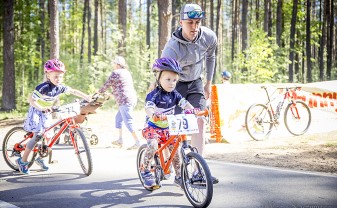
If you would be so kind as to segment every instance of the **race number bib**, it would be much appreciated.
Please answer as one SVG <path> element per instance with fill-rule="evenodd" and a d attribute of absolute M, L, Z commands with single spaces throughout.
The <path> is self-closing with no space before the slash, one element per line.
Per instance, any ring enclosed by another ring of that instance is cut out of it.
<path fill-rule="evenodd" d="M 192 114 L 180 114 L 176 115 L 167 115 L 167 119 L 169 124 L 169 129 L 170 135 L 185 134 L 191 134 L 198 133 L 199 131 L 198 127 L 197 120 L 196 116 Z"/>

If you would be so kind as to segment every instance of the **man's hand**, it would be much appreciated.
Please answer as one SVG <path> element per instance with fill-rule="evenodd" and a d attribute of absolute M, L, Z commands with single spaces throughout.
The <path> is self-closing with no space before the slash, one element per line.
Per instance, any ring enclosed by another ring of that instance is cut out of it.
<path fill-rule="evenodd" d="M 204 92 L 206 101 L 210 96 L 211 92 L 211 81 L 207 81 L 204 87 Z"/>

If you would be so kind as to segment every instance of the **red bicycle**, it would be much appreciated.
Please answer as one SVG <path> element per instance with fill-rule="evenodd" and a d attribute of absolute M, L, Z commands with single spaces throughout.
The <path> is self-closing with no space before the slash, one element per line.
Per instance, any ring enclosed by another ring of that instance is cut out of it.
<path fill-rule="evenodd" d="M 66 105 L 58 107 L 53 107 L 53 111 L 58 113 L 62 116 L 65 116 L 46 129 L 43 134 L 41 140 L 32 151 L 28 160 L 29 164 L 28 167 L 32 166 L 38 154 L 42 157 L 50 156 L 51 160 L 52 148 L 60 138 L 61 134 L 67 130 L 69 133 L 70 140 L 81 167 L 85 175 L 89 176 L 93 170 L 93 165 L 92 158 L 88 142 L 79 124 L 84 121 L 85 117 L 90 113 L 87 109 L 95 109 L 102 105 L 102 99 L 97 95 L 93 95 L 93 101 L 89 103 L 84 101 L 80 102 L 76 102 Z M 18 157 L 19 158 L 25 149 L 28 141 L 33 137 L 33 133 L 25 131 L 22 127 L 13 127 L 6 135 L 3 142 L 2 149 L 4 159 L 8 166 L 14 170 L 18 171 L 19 169 L 15 161 Z M 54 136 L 48 139 L 47 138 L 49 134 Z M 55 126 L 59 129 L 54 132 Z"/>
<path fill-rule="evenodd" d="M 263 140 L 267 138 L 270 134 L 273 127 L 279 125 L 279 119 L 284 105 L 285 105 L 284 116 L 284 122 L 287 129 L 290 133 L 297 136 L 305 133 L 308 129 L 311 123 L 311 112 L 307 104 L 302 101 L 297 99 L 296 91 L 301 89 L 298 87 L 293 87 L 277 88 L 273 94 L 278 90 L 283 97 L 281 101 L 277 105 L 276 109 L 271 105 L 272 100 L 269 94 L 266 86 L 260 87 L 265 90 L 268 101 L 264 104 L 260 103 L 251 105 L 247 111 L 245 119 L 245 126 L 250 136 L 255 140 Z"/>

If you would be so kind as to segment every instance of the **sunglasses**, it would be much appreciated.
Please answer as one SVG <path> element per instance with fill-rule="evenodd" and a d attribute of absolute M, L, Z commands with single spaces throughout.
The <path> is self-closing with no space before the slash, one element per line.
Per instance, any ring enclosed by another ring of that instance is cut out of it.
<path fill-rule="evenodd" d="M 192 10 L 194 11 L 185 12 L 183 13 L 187 14 L 188 18 L 192 19 L 199 18 L 203 18 L 205 14 L 205 13 L 204 11 L 200 11 Z"/>

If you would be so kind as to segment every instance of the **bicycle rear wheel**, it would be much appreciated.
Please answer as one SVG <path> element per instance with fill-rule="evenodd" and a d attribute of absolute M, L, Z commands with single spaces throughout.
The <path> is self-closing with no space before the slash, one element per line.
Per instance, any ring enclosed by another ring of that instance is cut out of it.
<path fill-rule="evenodd" d="M 272 115 L 270 111 L 268 109 L 266 105 L 262 104 L 252 104 L 254 105 L 250 106 L 246 113 L 245 122 L 245 126 L 249 135 L 255 140 L 259 141 L 267 139 L 270 134 L 273 127 Z"/>
<path fill-rule="evenodd" d="M 186 155 L 188 163 L 184 162 L 181 167 L 182 181 L 183 187 L 185 194 L 190 202 L 194 207 L 207 207 L 211 202 L 213 195 L 213 184 L 210 170 L 206 162 L 199 154 L 194 152 L 191 152 Z"/>
<path fill-rule="evenodd" d="M 4 159 L 8 166 L 12 169 L 18 171 L 19 169 L 15 161 L 22 156 L 23 153 L 27 143 L 32 137 L 34 133 L 28 134 L 29 138 L 28 139 L 24 141 L 25 137 L 26 136 L 28 132 L 23 129 L 23 127 L 15 127 L 8 131 L 3 141 L 2 150 L 2 151 Z M 37 154 L 36 152 L 32 152 L 28 158 L 29 163 L 28 167 L 32 166 L 34 161 Z"/>
<path fill-rule="evenodd" d="M 74 128 L 73 130 L 69 132 L 71 136 L 74 140 L 73 141 L 73 145 L 75 150 L 75 154 L 77 155 L 80 165 L 85 175 L 89 176 L 92 172 L 93 168 L 93 165 L 91 153 L 87 140 L 83 133 L 81 129 L 77 128 Z"/>
<path fill-rule="evenodd" d="M 298 100 L 296 100 L 294 104 L 291 103 L 286 107 L 284 117 L 285 126 L 291 134 L 296 135 L 296 136 L 304 134 L 309 129 L 311 122 L 311 112 L 307 104 L 302 101 Z"/>

